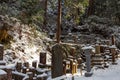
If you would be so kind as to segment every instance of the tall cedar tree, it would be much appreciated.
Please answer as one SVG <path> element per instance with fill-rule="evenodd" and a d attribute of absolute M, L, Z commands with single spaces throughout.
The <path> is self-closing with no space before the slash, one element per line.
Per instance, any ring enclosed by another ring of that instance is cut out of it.
<path fill-rule="evenodd" d="M 47 20 L 47 6 L 48 0 L 45 0 L 45 3 L 44 12 L 45 10 L 44 15 L 44 20 L 43 25 L 44 23 L 44 27 L 46 30 Z"/>
<path fill-rule="evenodd" d="M 61 10 L 62 12 L 61 5 L 61 0 L 58 0 L 58 13 L 57 24 L 57 28 L 56 37 L 57 43 L 60 43 L 60 39 L 61 29 Z"/>
<path fill-rule="evenodd" d="M 95 0 L 89 0 L 89 3 L 88 12 L 87 16 L 93 15 L 95 10 L 94 1 Z"/>

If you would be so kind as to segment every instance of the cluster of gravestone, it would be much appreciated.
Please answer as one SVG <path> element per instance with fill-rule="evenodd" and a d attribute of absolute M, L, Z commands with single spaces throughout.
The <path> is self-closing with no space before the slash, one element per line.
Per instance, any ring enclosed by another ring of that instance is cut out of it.
<path fill-rule="evenodd" d="M 29 62 L 20 62 L 22 61 L 17 62 L 15 66 L 10 66 L 6 65 L 6 63 L 7 62 L 3 61 L 4 48 L 3 45 L 0 45 L 0 80 L 47 80 L 50 75 L 49 72 L 51 68 L 51 65 L 47 65 L 46 62 L 46 52 L 40 52 L 40 56 L 39 63 L 36 62 L 38 61 L 33 61 L 31 66 Z"/>
<path fill-rule="evenodd" d="M 3 61 L 4 47 L 3 45 L 0 45 L 0 70 L 2 73 L 2 74 L 0 73 L 0 80 L 47 80 L 50 76 L 49 72 L 51 72 L 51 77 L 56 80 L 58 78 L 60 79 L 58 80 L 66 79 L 66 76 L 63 75 L 66 75 L 67 73 L 71 73 L 72 75 L 78 73 L 78 69 L 80 69 L 81 76 L 83 74 L 82 71 L 85 70 L 86 70 L 85 76 L 88 77 L 92 76 L 93 72 L 92 73 L 92 68 L 96 67 L 99 68 L 108 68 L 110 64 L 114 64 L 113 65 L 117 64 L 116 60 L 118 59 L 119 49 L 115 47 L 115 38 L 116 37 L 112 36 L 111 40 L 101 40 L 101 42 L 97 42 L 95 45 L 83 46 L 82 48 L 82 52 L 81 56 L 77 56 L 76 58 L 76 48 L 74 47 L 70 47 L 70 54 L 65 54 L 68 56 L 64 57 L 64 53 L 62 49 L 62 45 L 65 44 L 70 45 L 66 43 L 62 43 L 56 44 L 52 46 L 52 50 L 50 51 L 52 54 L 52 60 L 51 65 L 46 64 L 46 60 L 47 56 L 46 52 L 40 52 L 40 56 L 39 63 L 36 62 L 38 61 L 33 61 L 31 66 L 29 63 L 30 62 L 17 62 L 15 66 L 13 67 L 9 67 L 5 64 L 7 63 Z M 85 65 L 85 66 L 83 65 L 84 63 Z M 60 76 L 64 76 L 65 77 L 63 77 Z M 79 44 L 74 44 L 77 45 Z M 76 41 L 75 43 L 77 43 Z"/>
<path fill-rule="evenodd" d="M 97 68 L 95 67 L 99 68 L 104 69 L 109 67 L 109 65 L 117 65 L 117 62 L 116 62 L 118 58 L 119 53 L 120 53 L 119 49 L 115 46 L 115 38 L 113 34 L 110 40 L 102 40 L 98 42 L 98 40 L 95 45 L 83 46 L 82 49 L 82 53 L 80 57 L 75 57 L 75 48 L 71 47 L 71 52 L 72 54 L 65 59 L 64 57 L 63 59 L 63 55 L 64 55 L 61 49 L 59 48 L 63 48 L 60 46 L 64 43 L 57 44 L 52 47 L 52 78 L 53 78 L 57 79 L 55 78 L 65 75 L 67 73 L 69 73 L 74 74 L 78 72 L 78 68 L 80 68 L 80 72 L 82 75 L 82 71 L 83 69 L 86 70 L 85 76 L 88 77 L 92 76 L 93 72 L 92 73 L 92 68 Z M 81 65 L 84 63 L 86 67 L 82 68 L 84 65 Z"/>

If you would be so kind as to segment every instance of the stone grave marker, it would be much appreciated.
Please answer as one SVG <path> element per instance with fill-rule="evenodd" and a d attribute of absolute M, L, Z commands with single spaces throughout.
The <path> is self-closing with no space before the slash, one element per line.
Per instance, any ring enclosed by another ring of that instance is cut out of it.
<path fill-rule="evenodd" d="M 52 48 L 52 78 L 55 78 L 63 75 L 64 74 L 63 71 L 63 55 L 62 50 L 61 52 L 62 46 L 59 44 L 55 44 Z"/>

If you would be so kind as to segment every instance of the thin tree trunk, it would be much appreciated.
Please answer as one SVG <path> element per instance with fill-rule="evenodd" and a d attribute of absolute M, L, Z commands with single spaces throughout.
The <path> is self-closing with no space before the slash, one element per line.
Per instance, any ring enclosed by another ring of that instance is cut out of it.
<path fill-rule="evenodd" d="M 94 0 L 89 0 L 89 5 L 88 12 L 87 16 L 93 15 L 95 10 L 94 9 Z"/>
<path fill-rule="evenodd" d="M 57 43 L 60 43 L 60 39 L 61 29 L 61 10 L 62 12 L 61 5 L 61 0 L 58 0 L 58 13 L 57 26 L 57 30 L 56 35 Z"/>
<path fill-rule="evenodd" d="M 45 5 L 44 12 L 45 10 L 44 15 L 44 21 L 43 23 L 44 25 L 45 30 L 47 26 L 47 4 L 48 0 L 45 0 Z"/>

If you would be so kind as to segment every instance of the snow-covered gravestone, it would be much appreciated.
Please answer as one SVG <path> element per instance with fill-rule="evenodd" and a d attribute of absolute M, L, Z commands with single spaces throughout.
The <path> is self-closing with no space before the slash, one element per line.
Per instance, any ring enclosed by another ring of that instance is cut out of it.
<path fill-rule="evenodd" d="M 1 43 L 0 45 L 0 60 L 3 60 L 4 48 L 4 47 Z"/>
<path fill-rule="evenodd" d="M 93 73 L 91 71 L 91 54 L 93 47 L 89 46 L 87 47 L 83 47 L 82 49 L 84 50 L 86 58 L 86 70 L 87 72 L 85 74 L 86 77 L 88 77 L 92 76 Z"/>
<path fill-rule="evenodd" d="M 5 71 L 1 70 L 0 71 L 0 80 L 7 80 L 7 73 Z"/>
<path fill-rule="evenodd" d="M 55 44 L 52 48 L 52 78 L 54 78 L 59 77 L 63 75 L 63 57 L 62 46 L 59 44 Z"/>

